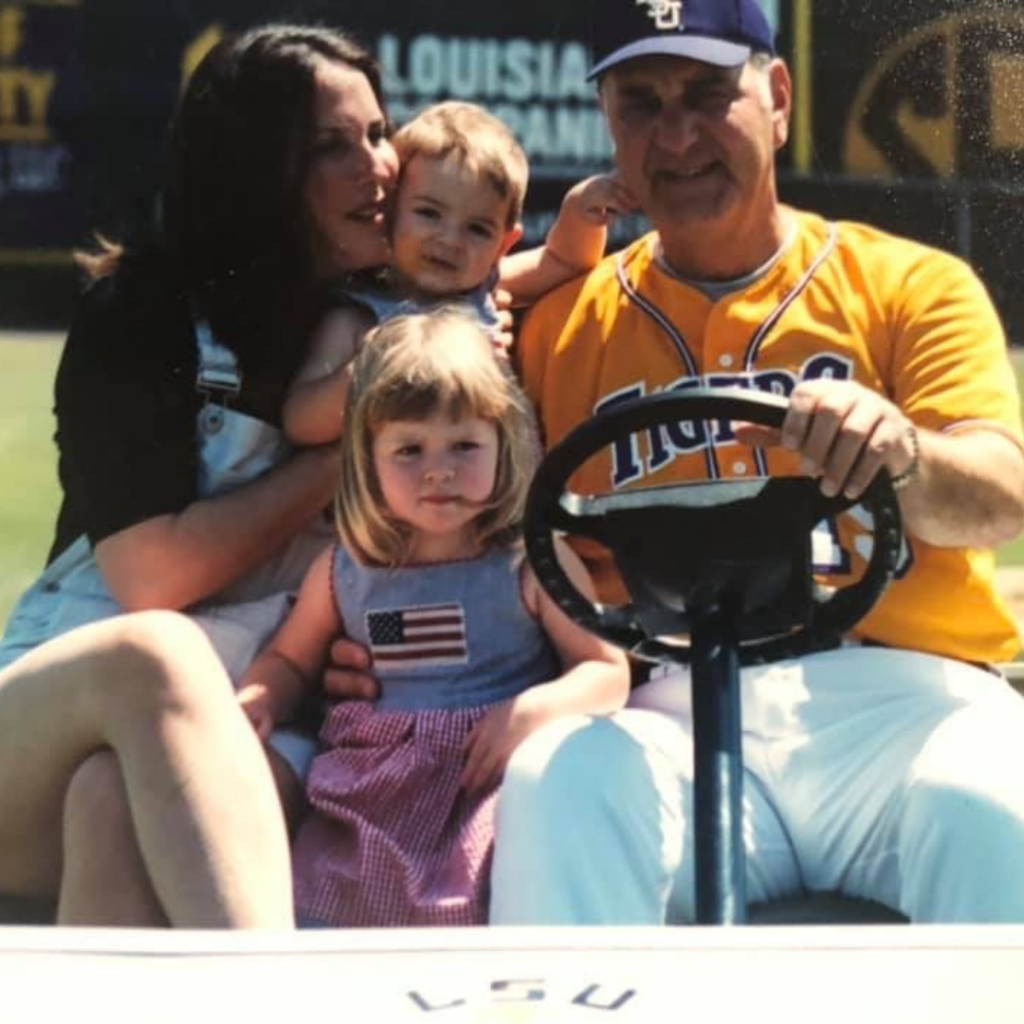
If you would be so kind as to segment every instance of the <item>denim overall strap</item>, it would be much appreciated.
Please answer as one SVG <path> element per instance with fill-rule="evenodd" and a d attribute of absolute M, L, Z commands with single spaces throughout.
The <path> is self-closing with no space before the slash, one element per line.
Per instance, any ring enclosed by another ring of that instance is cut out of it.
<path fill-rule="evenodd" d="M 204 397 L 204 403 L 200 415 L 200 429 L 203 434 L 215 434 L 223 427 L 225 408 L 230 400 L 240 393 L 242 382 L 242 375 L 234 353 L 215 339 L 207 319 L 198 319 L 194 327 L 198 352 L 198 367 L 195 387 Z"/>

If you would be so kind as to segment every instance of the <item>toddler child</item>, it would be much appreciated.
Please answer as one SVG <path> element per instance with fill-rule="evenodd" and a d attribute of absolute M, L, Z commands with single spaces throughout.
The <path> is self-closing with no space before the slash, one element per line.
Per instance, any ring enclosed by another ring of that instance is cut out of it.
<path fill-rule="evenodd" d="M 331 641 L 341 630 L 370 649 L 382 693 L 375 702 L 347 700 L 329 707 L 307 783 L 311 813 L 300 829 L 293 849 L 296 908 L 299 921 L 341 926 L 482 924 L 486 921 L 494 800 L 508 757 L 523 738 L 559 714 L 606 714 L 625 704 L 629 675 L 623 653 L 577 626 L 550 600 L 524 559 L 519 526 L 538 448 L 527 401 L 478 320 L 451 308 L 389 320 L 369 334 L 354 364 L 341 444 L 341 481 L 337 502 L 340 540 L 314 562 L 285 624 L 245 675 L 239 701 L 264 739 L 320 680 Z M 593 593 L 581 562 L 562 544 L 558 555 L 581 591 Z"/>
<path fill-rule="evenodd" d="M 348 376 L 347 368 L 368 328 L 388 317 L 454 302 L 466 304 L 492 329 L 498 321 L 491 294 L 497 286 L 511 293 L 513 305 L 528 304 L 557 285 L 595 266 L 604 254 L 608 218 L 635 206 L 625 189 L 611 176 L 595 176 L 578 183 L 567 193 L 544 246 L 509 255 L 522 233 L 520 220 L 528 179 L 528 158 L 505 123 L 474 103 L 447 101 L 427 108 L 396 133 L 393 142 L 402 165 L 391 217 L 392 264 L 379 287 L 346 292 L 344 304 L 326 316 L 316 332 L 307 360 L 296 376 L 283 410 L 284 429 L 292 443 L 303 445 L 327 443 L 338 438 Z"/>

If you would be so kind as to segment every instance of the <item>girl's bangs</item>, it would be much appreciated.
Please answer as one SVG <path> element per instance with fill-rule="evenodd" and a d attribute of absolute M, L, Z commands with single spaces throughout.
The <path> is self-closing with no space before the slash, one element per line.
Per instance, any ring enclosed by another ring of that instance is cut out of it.
<path fill-rule="evenodd" d="M 487 420 L 500 420 L 508 408 L 507 396 L 491 381 L 469 378 L 466 374 L 448 373 L 429 380 L 408 378 L 396 380 L 380 387 L 367 412 L 371 429 L 395 420 L 424 420 L 441 413 L 454 421 L 468 417 L 476 417 Z"/>

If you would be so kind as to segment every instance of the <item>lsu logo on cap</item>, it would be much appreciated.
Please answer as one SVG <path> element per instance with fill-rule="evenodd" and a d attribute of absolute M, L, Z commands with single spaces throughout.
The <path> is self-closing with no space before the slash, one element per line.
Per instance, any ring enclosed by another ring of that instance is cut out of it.
<path fill-rule="evenodd" d="M 683 28 L 683 0 L 635 0 L 636 6 L 647 7 L 647 16 L 652 19 L 657 30 L 679 30 Z"/>

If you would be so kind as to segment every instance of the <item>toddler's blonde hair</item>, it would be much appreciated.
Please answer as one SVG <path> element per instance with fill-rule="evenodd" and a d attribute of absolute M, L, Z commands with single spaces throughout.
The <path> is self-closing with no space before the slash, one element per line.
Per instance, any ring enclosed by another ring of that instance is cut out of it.
<path fill-rule="evenodd" d="M 443 160 L 453 156 L 471 173 L 486 180 L 508 204 L 506 228 L 511 229 L 520 221 L 527 187 L 529 170 L 527 157 L 510 128 L 502 121 L 479 105 L 460 101 L 444 101 L 428 107 L 397 131 L 392 141 L 404 168 L 414 156 Z"/>

